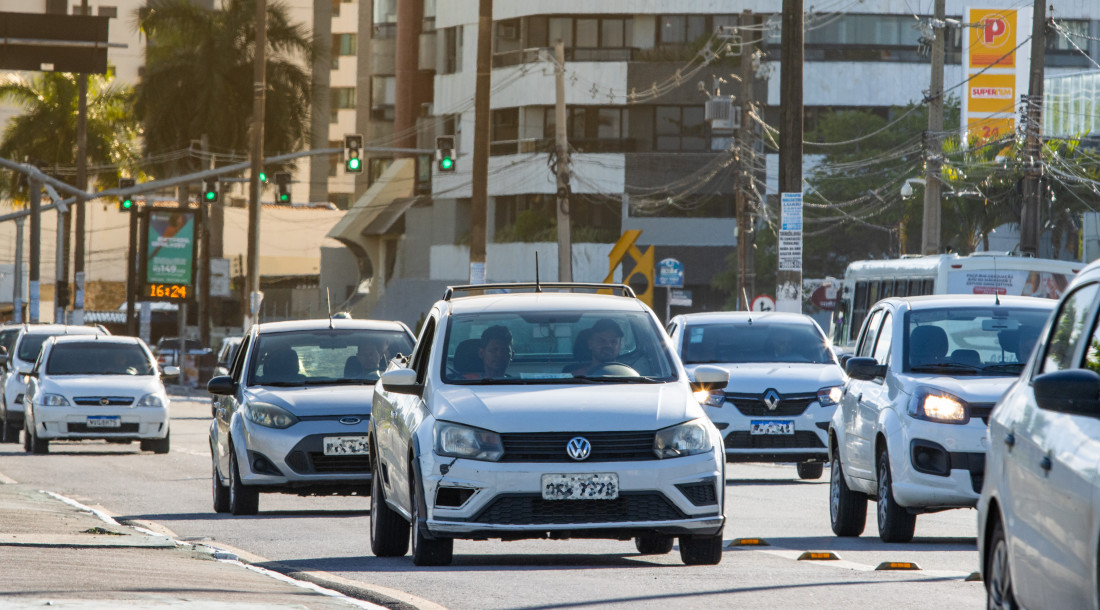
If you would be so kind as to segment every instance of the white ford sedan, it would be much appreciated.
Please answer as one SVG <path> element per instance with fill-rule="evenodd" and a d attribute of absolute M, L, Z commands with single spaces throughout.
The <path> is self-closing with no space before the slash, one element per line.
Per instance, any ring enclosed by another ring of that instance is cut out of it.
<path fill-rule="evenodd" d="M 625 286 L 617 287 L 625 296 L 555 292 L 562 289 L 604 288 L 608 285 L 541 284 L 542 292 L 517 292 L 455 298 L 452 290 L 430 310 L 412 355 L 404 365 L 394 363 L 376 386 L 369 434 L 375 475 L 371 497 L 371 547 L 376 556 L 403 556 L 411 545 L 415 565 L 445 565 L 452 561 L 453 539 L 594 538 L 632 538 L 642 554 L 669 553 L 678 537 L 680 557 L 687 564 L 717 564 L 721 559 L 724 521 L 724 454 L 720 436 L 692 392 L 726 385 L 728 374 L 717 367 L 696 368 L 694 389 L 652 311 Z M 530 289 L 537 285 L 479 285 L 492 291 Z"/>
<path fill-rule="evenodd" d="M 46 338 L 36 363 L 29 373 L 25 403 L 24 447 L 28 453 L 47 454 L 50 440 L 74 440 L 105 439 L 115 442 L 140 441 L 141 450 L 167 454 L 170 446 L 169 413 L 170 404 L 155 361 L 148 347 L 139 338 L 122 336 L 66 335 Z M 178 374 L 178 369 L 167 367 L 165 375 Z"/>

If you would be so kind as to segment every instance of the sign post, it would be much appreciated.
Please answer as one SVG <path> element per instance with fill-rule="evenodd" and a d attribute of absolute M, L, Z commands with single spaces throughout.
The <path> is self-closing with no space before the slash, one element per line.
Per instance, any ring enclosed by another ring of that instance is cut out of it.
<path fill-rule="evenodd" d="M 660 260 L 657 266 L 657 274 L 655 281 L 655 286 L 662 286 L 666 288 L 666 311 L 665 322 L 667 323 L 670 318 L 670 310 L 672 299 L 672 288 L 682 288 L 684 281 L 684 273 L 682 263 L 676 259 L 670 258 Z"/>

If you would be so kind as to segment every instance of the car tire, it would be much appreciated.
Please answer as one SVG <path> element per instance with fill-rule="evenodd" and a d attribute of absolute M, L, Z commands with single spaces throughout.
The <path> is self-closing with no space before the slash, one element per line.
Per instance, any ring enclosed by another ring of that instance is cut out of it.
<path fill-rule="evenodd" d="M 381 475 L 376 462 L 373 469 L 370 508 L 370 542 L 372 553 L 378 557 L 398 557 L 403 556 L 408 552 L 410 524 L 397 512 L 392 509 L 386 504 L 384 493 L 381 487 Z"/>
<path fill-rule="evenodd" d="M 1009 550 L 1002 522 L 998 519 L 994 527 L 989 543 L 989 552 L 987 556 L 984 577 L 988 608 L 999 608 L 1014 609 L 1019 608 L 1014 596 L 1011 576 Z"/>
<path fill-rule="evenodd" d="M 212 477 L 212 490 L 213 508 L 216 513 L 226 513 L 230 511 L 230 491 L 228 486 L 222 484 L 218 470 L 216 454 L 213 447 L 211 447 Z"/>
<path fill-rule="evenodd" d="M 868 498 L 865 494 L 853 491 L 849 488 L 844 477 L 839 448 L 834 448 L 832 454 L 832 461 L 830 471 L 830 519 L 832 529 L 835 535 L 842 537 L 859 537 L 865 529 Z"/>
<path fill-rule="evenodd" d="M 170 432 L 162 439 L 144 439 L 140 441 L 140 449 L 143 451 L 150 451 L 156 454 L 165 454 L 169 453 L 170 447 Z"/>
<path fill-rule="evenodd" d="M 877 521 L 880 539 L 884 542 L 893 543 L 903 543 L 911 541 L 914 535 L 916 516 L 912 514 L 904 507 L 898 505 L 893 496 L 892 485 L 892 475 L 887 451 L 883 449 L 879 454 L 877 462 L 878 482 Z"/>
<path fill-rule="evenodd" d="M 24 420 L 23 439 L 23 445 L 25 452 L 30 453 L 32 452 L 31 439 L 29 432 L 26 428 L 26 420 Z"/>
<path fill-rule="evenodd" d="M 679 550 L 682 562 L 686 565 L 717 565 L 722 560 L 723 544 L 722 533 L 706 536 L 680 536 L 679 541 Z"/>
<path fill-rule="evenodd" d="M 674 537 L 665 535 L 655 534 L 649 534 L 640 536 L 634 538 L 635 547 L 640 554 L 647 555 L 656 555 L 667 554 L 673 549 L 674 543 Z"/>
<path fill-rule="evenodd" d="M 47 454 L 49 449 L 49 441 L 38 436 L 36 432 L 33 428 L 28 428 L 29 420 L 24 419 L 24 448 L 26 452 L 38 455 Z"/>
<path fill-rule="evenodd" d="M 230 444 L 230 473 L 229 496 L 229 509 L 232 514 L 237 516 L 254 515 L 258 513 L 258 491 L 243 484 L 240 477 L 239 468 L 234 447 Z"/>
<path fill-rule="evenodd" d="M 412 520 L 411 527 L 411 542 L 413 563 L 417 566 L 442 566 L 449 565 L 453 558 L 453 539 L 447 538 L 428 539 L 424 534 L 423 529 L 419 524 L 423 492 L 414 467 L 410 464 L 409 472 L 410 494 Z"/>
<path fill-rule="evenodd" d="M 814 480 L 822 478 L 824 463 L 822 462 L 801 462 L 796 465 L 797 473 L 800 479 L 805 480 Z"/>
<path fill-rule="evenodd" d="M 0 423 L 0 442 L 5 443 L 17 443 L 19 440 L 19 428 L 12 424 L 7 419 L 3 419 Z"/>

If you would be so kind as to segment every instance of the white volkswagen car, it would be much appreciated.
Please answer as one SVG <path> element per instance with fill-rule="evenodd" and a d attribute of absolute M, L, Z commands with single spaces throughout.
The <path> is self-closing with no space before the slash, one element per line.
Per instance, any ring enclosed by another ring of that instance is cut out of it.
<path fill-rule="evenodd" d="M 795 313 L 715 312 L 680 315 L 670 320 L 667 329 L 690 377 L 700 365 L 715 365 L 729 371 L 730 384 L 705 395 L 705 411 L 723 435 L 727 462 L 795 462 L 800 479 L 821 478 L 824 463 L 828 460 L 827 431 L 846 378 L 822 330 L 810 316 Z"/>
<path fill-rule="evenodd" d="M 1100 608 L 1100 364 L 1100 329 L 1097 306 L 1100 301 L 1100 263 L 1087 266 L 1070 284 L 1049 323 L 1045 327 L 1024 372 L 996 405 L 989 426 L 990 443 L 985 481 L 978 507 L 978 544 L 982 574 L 986 586 L 989 608 Z"/>
<path fill-rule="evenodd" d="M 982 490 L 987 446 L 987 423 L 994 404 L 1017 378 L 1055 302 L 1049 299 L 976 295 L 941 295 L 884 299 L 873 306 L 862 327 L 854 356 L 845 363 L 849 379 L 829 429 L 832 461 L 830 481 L 830 513 L 832 529 L 839 536 L 859 536 L 865 527 L 867 499 L 876 499 L 879 536 L 885 542 L 904 542 L 913 538 L 917 514 L 953 508 L 974 507 Z"/>
<path fill-rule="evenodd" d="M 393 363 L 376 386 L 370 432 L 374 476 L 371 500 L 371 547 L 376 556 L 404 556 L 410 544 L 415 565 L 443 565 L 452 562 L 453 539 L 594 538 L 633 538 L 640 553 L 669 553 L 678 537 L 680 557 L 687 564 L 717 564 L 721 559 L 724 521 L 724 454 L 720 436 L 692 392 L 725 386 L 729 374 L 717 367 L 697 367 L 694 389 L 652 311 L 625 286 L 617 287 L 625 296 L 572 293 L 558 290 L 607 289 L 606 284 L 506 284 L 453 288 L 429 312 L 412 355 L 404 364 Z M 467 289 L 542 291 L 458 297 L 453 292 Z"/>
<path fill-rule="evenodd" d="M 47 454 L 50 440 L 78 440 L 105 439 L 115 442 L 140 441 L 141 450 L 167 454 L 170 445 L 169 412 L 170 403 L 153 356 L 145 343 L 136 337 L 69 335 L 48 338 L 43 344 L 40 356 L 30 372 L 25 401 L 24 446 L 28 453 Z M 178 374 L 178 369 L 165 369 L 165 375 Z"/>

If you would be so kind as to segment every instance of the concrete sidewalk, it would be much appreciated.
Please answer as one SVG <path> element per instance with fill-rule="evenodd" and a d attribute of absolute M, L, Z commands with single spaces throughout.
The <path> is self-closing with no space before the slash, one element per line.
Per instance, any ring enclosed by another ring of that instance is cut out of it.
<path fill-rule="evenodd" d="M 57 608 L 224 608 L 228 609 L 291 608 L 320 609 L 383 608 L 316 585 L 242 563 L 233 555 L 203 546 L 181 543 L 150 531 L 119 524 L 108 516 L 56 495 L 10 481 L 0 473 L 0 608 L 36 608 L 48 605 Z M 396 600 L 385 605 L 392 608 L 410 607 Z"/>

